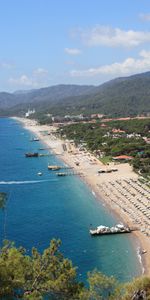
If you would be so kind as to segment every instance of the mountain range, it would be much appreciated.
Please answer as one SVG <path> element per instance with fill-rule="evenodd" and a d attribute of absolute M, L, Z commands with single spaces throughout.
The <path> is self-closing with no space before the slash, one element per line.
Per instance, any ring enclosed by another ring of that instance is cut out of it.
<path fill-rule="evenodd" d="M 98 86 L 74 85 L 59 85 L 38 89 L 26 91 L 18 91 L 14 93 L 0 92 L 0 116 L 20 115 L 24 115 L 29 108 L 36 110 L 36 115 L 49 113 L 55 115 L 77 114 L 81 113 L 85 114 L 98 113 L 104 114 L 110 116 L 131 116 L 150 112 L 150 72 L 133 75 L 128 77 L 123 77 L 112 80 Z"/>

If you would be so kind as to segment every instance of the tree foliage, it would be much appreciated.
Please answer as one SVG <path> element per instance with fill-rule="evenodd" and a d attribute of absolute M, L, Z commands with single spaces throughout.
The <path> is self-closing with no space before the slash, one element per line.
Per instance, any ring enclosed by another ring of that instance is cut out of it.
<path fill-rule="evenodd" d="M 25 250 L 21 248 L 16 248 L 13 243 L 7 242 L 3 246 L 0 251 L 0 299 L 7 296 L 15 300 L 17 296 L 21 299 L 32 299 L 36 300 L 42 299 L 43 295 L 47 295 L 48 299 L 77 299 L 81 285 L 77 282 L 76 277 L 76 268 L 73 267 L 71 261 L 63 257 L 59 250 L 60 242 L 59 240 L 52 240 L 49 247 L 44 250 L 42 254 L 35 248 L 32 249 L 32 255 L 30 256 L 26 255 Z"/>
<path fill-rule="evenodd" d="M 24 115 L 29 107 L 35 108 L 36 112 L 37 113 L 33 116 L 43 120 L 47 118 L 46 114 L 52 114 L 56 116 L 62 116 L 70 114 L 74 115 L 83 113 L 87 115 L 98 113 L 115 117 L 120 116 L 135 116 L 139 114 L 146 114 L 150 112 L 150 72 L 145 73 L 123 78 L 118 78 L 98 86 L 67 85 L 58 85 L 40 89 L 32 90 L 27 92 L 23 91 L 11 94 L 4 92 L 0 93 L 0 115 Z"/>
<path fill-rule="evenodd" d="M 107 300 L 105 299 L 113 300 L 120 299 L 120 286 L 118 282 L 116 281 L 114 277 L 108 277 L 105 275 L 95 270 L 96 271 L 90 272 L 89 271 L 88 276 L 89 288 L 82 291 L 81 290 L 80 299 L 83 300 Z"/>
<path fill-rule="evenodd" d="M 113 277 L 109 277 L 97 271 L 89 272 L 88 275 L 88 285 L 86 286 L 77 280 L 76 268 L 73 266 L 71 261 L 64 257 L 59 250 L 60 244 L 60 240 L 53 239 L 48 248 L 43 251 L 43 253 L 39 253 L 37 249 L 33 247 L 31 256 L 26 254 L 26 251 L 22 247 L 16 248 L 13 242 L 5 241 L 3 245 L 0 249 L 0 300 L 14 300 L 18 299 L 31 300 L 105 300 L 140 300 L 137 298 L 132 298 L 136 295 L 143 293 L 147 297 L 142 299 L 150 300 L 150 277 L 142 277 L 134 280 L 134 281 L 127 284 L 119 284 Z"/>
<path fill-rule="evenodd" d="M 0 192 L 0 209 L 4 209 L 6 205 L 7 198 L 7 194 L 2 192 Z"/>
<path fill-rule="evenodd" d="M 131 282 L 125 285 L 124 293 L 123 298 L 123 300 L 150 300 L 150 277 L 140 277 L 142 278 L 137 278 Z M 141 295 L 143 295 L 143 299 Z M 139 298 L 138 296 L 139 295 Z"/>
<path fill-rule="evenodd" d="M 58 133 L 63 137 L 67 138 L 74 141 L 76 145 L 80 146 L 81 144 L 85 146 L 90 152 L 101 153 L 107 157 L 112 157 L 122 155 L 128 155 L 134 158 L 131 162 L 135 171 L 140 171 L 144 175 L 150 175 L 150 153 L 149 144 L 145 142 L 145 138 L 150 138 L 150 119 L 133 119 L 126 121 L 111 121 L 102 123 L 97 121 L 97 123 L 82 123 L 74 124 L 63 126 L 59 129 Z"/>

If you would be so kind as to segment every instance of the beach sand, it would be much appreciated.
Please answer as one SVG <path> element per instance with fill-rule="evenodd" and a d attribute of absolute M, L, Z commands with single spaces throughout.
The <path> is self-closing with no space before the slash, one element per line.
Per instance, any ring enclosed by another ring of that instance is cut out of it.
<path fill-rule="evenodd" d="M 103 201 L 110 211 L 117 217 L 118 221 L 121 221 L 133 228 L 133 227 L 139 229 L 132 232 L 132 241 L 134 246 L 139 253 L 139 257 L 142 263 L 143 269 L 143 274 L 150 275 L 150 218 L 143 213 L 144 210 L 150 201 L 149 196 L 149 192 L 145 186 L 138 183 L 138 175 L 132 171 L 132 167 L 128 164 L 117 164 L 112 163 L 105 167 L 95 156 L 85 151 L 81 151 L 68 141 L 60 139 L 54 135 L 57 128 L 57 124 L 52 126 L 44 125 L 38 125 L 37 121 L 23 118 L 14 118 L 18 121 L 22 123 L 25 128 L 33 132 L 34 136 L 38 137 L 54 154 L 58 155 L 61 160 L 69 166 L 73 168 L 74 172 L 82 174 L 81 177 L 89 186 L 96 197 L 101 201 Z M 99 174 L 98 170 L 108 168 L 117 168 L 117 171 L 109 173 Z M 142 229 L 142 233 L 140 229 Z"/>

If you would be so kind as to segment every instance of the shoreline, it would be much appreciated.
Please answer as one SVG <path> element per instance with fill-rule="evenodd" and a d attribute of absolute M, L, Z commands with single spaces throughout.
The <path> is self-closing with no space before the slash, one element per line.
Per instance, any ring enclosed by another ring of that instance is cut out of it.
<path fill-rule="evenodd" d="M 131 218 L 126 214 L 124 207 L 118 206 L 118 199 L 113 198 L 112 192 L 118 192 L 115 187 L 110 184 L 115 184 L 120 180 L 122 180 L 121 184 L 124 184 L 126 180 L 130 179 L 136 182 L 138 175 L 133 172 L 128 164 L 122 164 L 116 167 L 120 170 L 116 173 L 112 174 L 102 174 L 98 175 L 98 169 L 105 166 L 91 154 L 87 152 L 83 154 L 79 152 L 79 150 L 72 145 L 70 145 L 69 141 L 62 140 L 55 137 L 55 133 L 56 127 L 47 125 L 38 125 L 36 121 L 28 119 L 15 117 L 13 119 L 20 122 L 23 126 L 23 127 L 31 132 L 40 139 L 43 144 L 49 147 L 47 150 L 59 156 L 62 161 L 69 166 L 74 168 L 75 171 L 83 174 L 80 178 L 86 183 L 91 191 L 98 201 L 100 201 L 105 205 L 108 210 L 117 220 L 125 223 L 132 227 L 136 225 Z M 150 238 L 140 231 L 134 231 L 132 234 L 133 239 L 130 239 L 135 249 L 141 265 L 141 275 L 150 275 Z M 146 253 L 142 254 L 142 250 L 146 250 Z M 65 144 L 66 150 L 63 149 L 63 144 Z M 48 132 L 48 135 L 45 135 L 44 132 Z M 75 164 L 79 161 L 79 165 Z M 119 197 L 121 195 L 115 195 Z M 104 184 L 105 190 L 103 187 Z"/>

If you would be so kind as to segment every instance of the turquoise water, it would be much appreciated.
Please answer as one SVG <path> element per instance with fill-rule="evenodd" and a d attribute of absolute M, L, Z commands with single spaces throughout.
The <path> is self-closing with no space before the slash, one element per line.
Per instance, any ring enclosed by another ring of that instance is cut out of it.
<path fill-rule="evenodd" d="M 5 212 L 0 211 L 0 243 L 5 238 L 15 241 L 17 246 L 22 245 L 30 252 L 33 245 L 41 251 L 48 246 L 52 238 L 60 238 L 62 241 L 61 251 L 72 260 L 74 265 L 78 266 L 78 275 L 81 280 L 85 280 L 87 272 L 96 268 L 108 275 L 113 275 L 121 281 L 126 281 L 140 274 L 141 268 L 136 252 L 132 244 L 132 235 L 120 235 L 97 237 L 90 237 L 89 232 L 90 225 L 97 226 L 101 224 L 108 225 L 114 225 L 117 221 L 113 216 L 93 195 L 87 186 L 77 177 L 73 176 L 60 178 L 56 176 L 55 172 L 47 170 L 48 161 L 51 165 L 59 163 L 58 158 L 52 155 L 48 157 L 32 158 L 25 158 L 24 152 L 35 151 L 42 146 L 40 142 L 30 142 L 32 134 L 21 127 L 21 125 L 10 119 L 0 119 L 0 191 L 8 194 L 7 208 Z M 44 175 L 40 177 L 36 174 L 40 171 Z M 6 227 L 4 230 L 4 220 L 6 220 Z"/>

